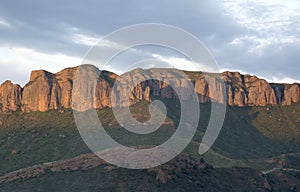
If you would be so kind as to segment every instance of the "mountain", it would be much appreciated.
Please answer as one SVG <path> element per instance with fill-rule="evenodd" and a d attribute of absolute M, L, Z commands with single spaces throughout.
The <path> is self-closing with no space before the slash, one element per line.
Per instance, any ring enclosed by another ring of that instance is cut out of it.
<path fill-rule="evenodd" d="M 99 70 L 92 66 L 86 66 L 65 69 L 55 74 L 42 70 L 32 71 L 29 83 L 22 87 L 9 81 L 4 82 L 0 88 L 1 111 L 0 116 L 0 191 L 161 191 L 296 191 L 300 189 L 300 135 L 299 84 L 272 84 L 256 77 L 235 72 L 225 72 L 221 74 L 211 74 L 199 72 L 190 72 L 171 69 L 136 69 L 120 76 L 104 70 L 98 78 Z M 178 96 L 169 85 L 173 85 L 184 100 L 194 99 L 189 90 L 190 86 L 184 75 L 191 80 L 198 98 L 201 112 L 199 123 L 194 138 L 183 152 L 178 157 L 163 165 L 151 169 L 141 170 L 131 170 L 115 167 L 94 156 L 81 138 L 74 120 L 71 100 L 78 95 L 86 99 L 82 109 L 95 107 L 100 121 L 109 135 L 120 144 L 130 147 L 143 146 L 156 146 L 168 140 L 174 133 L 181 117 L 178 108 Z M 149 102 L 159 97 L 168 109 L 167 118 L 158 130 L 150 134 L 140 135 L 123 129 L 116 119 L 111 107 L 115 105 L 122 107 L 130 105 L 130 111 L 133 117 L 143 123 L 149 118 Z M 211 102 L 229 103 L 222 129 L 216 141 L 210 150 L 202 156 L 198 154 L 199 146 L 210 120 Z M 117 96 L 125 93 L 130 102 Z M 131 82 L 136 86 L 132 89 L 127 82 Z M 85 89 L 91 85 L 95 86 L 94 90 Z M 80 74 L 84 79 L 76 78 L 76 74 Z M 221 85 L 221 79 L 225 80 L 225 86 Z M 138 80 L 152 79 L 139 83 Z M 158 75 L 161 80 L 154 80 Z M 127 90 L 132 91 L 128 95 Z M 114 87 L 115 82 L 118 86 Z"/>
<path fill-rule="evenodd" d="M 262 106 L 271 105 L 275 106 L 280 105 L 284 106 L 299 102 L 300 98 L 300 84 L 275 84 L 269 83 L 265 80 L 249 75 L 243 75 L 237 72 L 224 72 L 220 74 L 213 74 L 198 72 L 188 72 L 184 71 L 184 74 L 190 79 L 194 86 L 194 90 L 198 95 L 198 100 L 202 103 L 213 101 L 217 101 L 221 103 L 227 102 L 231 106 Z M 151 101 L 153 96 L 168 99 L 177 97 L 176 92 L 168 85 L 173 85 L 179 91 L 183 98 L 190 99 L 188 81 L 181 75 L 182 71 L 174 69 L 136 69 L 121 75 L 122 79 L 119 83 L 119 87 L 113 88 L 115 81 L 121 77 L 111 72 L 102 71 L 95 85 L 94 97 L 92 97 L 87 107 L 100 108 L 117 105 L 122 107 L 134 104 L 142 100 Z M 72 108 L 72 96 L 72 92 L 76 94 L 82 93 L 82 87 L 77 87 L 78 90 L 72 90 L 75 76 L 80 72 L 83 77 L 90 77 L 99 74 L 99 69 L 90 65 L 84 65 L 84 67 L 67 68 L 55 74 L 42 70 L 32 71 L 29 82 L 23 88 L 19 85 L 14 84 L 10 81 L 5 81 L 0 87 L 0 110 L 3 112 L 10 112 L 19 110 L 28 112 L 33 111 L 46 111 L 51 109 Z M 138 79 L 151 79 L 140 83 L 136 87 L 132 88 L 128 86 L 128 82 L 137 82 Z M 128 89 L 132 91 L 129 96 L 129 101 L 121 99 L 124 97 L 118 96 Z M 222 86 L 221 80 L 224 80 L 226 86 Z M 162 80 L 152 80 L 159 76 Z M 87 91 L 83 96 L 89 96 Z"/>

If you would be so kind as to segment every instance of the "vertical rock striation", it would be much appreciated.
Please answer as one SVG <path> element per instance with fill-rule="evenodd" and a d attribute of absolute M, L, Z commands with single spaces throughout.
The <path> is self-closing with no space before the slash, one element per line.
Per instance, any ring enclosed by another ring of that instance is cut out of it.
<path fill-rule="evenodd" d="M 230 105 L 235 106 L 254 106 L 277 105 L 290 105 L 300 101 L 300 88 L 299 84 L 271 84 L 264 80 L 250 75 L 243 75 L 237 72 L 225 72 L 221 74 L 210 74 L 199 72 L 184 72 L 173 69 L 137 69 L 119 76 L 113 73 L 106 71 L 102 71 L 101 76 L 93 76 L 99 74 L 100 70 L 90 65 L 86 65 L 88 71 L 83 70 L 79 67 L 69 68 L 63 70 L 55 74 L 42 70 L 32 71 L 30 80 L 23 89 L 18 85 L 14 84 L 10 81 L 5 81 L 0 87 L 0 108 L 1 112 L 8 112 L 20 110 L 27 112 L 32 111 L 46 111 L 51 109 L 72 108 L 72 98 L 81 97 L 85 101 L 81 105 L 82 109 L 110 107 L 115 106 L 124 107 L 145 100 L 150 102 L 152 98 L 159 98 L 174 99 L 179 97 L 182 99 L 196 99 L 190 94 L 192 88 L 197 94 L 199 102 L 204 103 L 214 101 L 222 103 L 226 102 Z M 78 79 L 76 83 L 77 87 L 73 90 L 74 81 L 75 75 L 80 73 L 84 77 L 89 78 L 94 77 L 92 82 L 88 86 L 87 81 Z M 193 87 L 189 86 L 191 82 L 184 78 L 185 74 L 192 81 Z M 224 79 L 225 84 L 221 84 Z"/>
<path fill-rule="evenodd" d="M 21 106 L 21 90 L 22 90 L 20 86 L 12 83 L 11 81 L 5 81 L 0 87 L 0 110 L 3 112 L 9 112 L 18 110 Z"/>
<path fill-rule="evenodd" d="M 300 98 L 300 93 L 299 84 L 295 83 L 291 85 L 292 84 L 269 84 L 266 80 L 260 79 L 255 76 L 247 75 L 242 75 L 237 72 L 224 72 L 223 75 L 225 81 L 227 85 L 228 103 L 229 105 L 244 106 L 254 106 L 277 105 L 289 105 L 299 102 Z"/>

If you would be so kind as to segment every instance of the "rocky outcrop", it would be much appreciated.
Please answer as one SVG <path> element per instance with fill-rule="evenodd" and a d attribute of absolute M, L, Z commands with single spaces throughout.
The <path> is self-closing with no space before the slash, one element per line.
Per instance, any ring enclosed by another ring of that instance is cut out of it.
<path fill-rule="evenodd" d="M 290 105 L 290 104 L 299 102 L 300 98 L 299 96 L 300 94 L 300 89 L 299 84 L 294 84 L 290 85 L 285 85 L 284 87 L 284 91 L 282 104 L 285 105 Z"/>
<path fill-rule="evenodd" d="M 193 99 L 193 95 L 191 95 L 191 90 L 193 90 L 192 84 L 189 84 L 188 79 L 184 77 L 186 75 L 181 71 L 177 70 L 155 69 L 144 70 L 140 69 L 137 69 L 124 74 L 117 79 L 114 89 L 112 93 L 112 106 L 120 106 L 122 107 L 130 105 L 142 100 L 151 101 L 151 96 L 158 98 L 167 99 L 173 99 L 178 98 L 178 96 L 184 100 Z"/>
<path fill-rule="evenodd" d="M 100 70 L 90 65 L 83 65 L 85 66 L 65 69 L 55 74 L 42 70 L 32 71 L 30 80 L 23 89 L 19 86 L 7 81 L 0 86 L 0 110 L 3 112 L 9 112 L 18 110 L 27 111 L 44 111 L 52 109 L 69 108 L 74 108 L 80 110 L 84 110 L 92 108 L 115 107 L 124 107 L 145 100 L 149 102 L 154 98 L 174 99 L 179 97 L 184 100 L 188 100 L 195 99 L 195 95 L 191 94 L 193 88 L 196 93 L 196 96 L 200 103 L 213 102 L 227 103 L 233 106 L 254 106 L 277 105 L 290 105 L 300 101 L 300 88 L 299 84 L 271 84 L 264 80 L 250 75 L 243 75 L 237 72 L 225 72 L 221 74 L 210 74 L 199 72 L 185 72 L 174 69 L 136 69 L 119 76 L 113 73 L 106 71 L 102 71 L 99 77 Z M 72 102 L 73 99 L 81 102 Z"/>
<path fill-rule="evenodd" d="M 60 89 L 56 80 L 53 73 L 48 72 L 43 70 L 39 70 L 37 71 L 33 71 L 31 74 L 30 81 L 29 83 L 25 85 L 22 96 L 22 110 L 27 111 L 45 111 L 51 109 L 55 109 L 59 107 L 59 101 Z"/>
<path fill-rule="evenodd" d="M 10 81 L 5 81 L 0 87 L 0 110 L 3 112 L 7 112 L 14 111 L 18 110 L 21 106 L 21 87 L 18 85 L 14 84 Z"/>
<path fill-rule="evenodd" d="M 111 104 L 111 96 L 114 83 L 116 75 L 112 73 L 107 71 L 103 71 L 100 73 L 99 69 L 89 65 L 77 68 L 77 69 L 72 80 L 70 79 L 73 83 L 72 97 L 73 101 L 71 107 L 79 111 L 83 111 L 94 108 L 100 108 L 113 106 Z"/>
<path fill-rule="evenodd" d="M 223 72 L 222 75 L 227 87 L 228 103 L 229 105 L 244 106 L 255 106 L 276 105 L 281 104 L 281 100 L 278 100 L 276 94 L 282 94 L 279 90 L 274 89 L 274 87 L 265 80 L 257 78 L 256 76 L 246 75 L 242 75 L 237 72 Z"/>
<path fill-rule="evenodd" d="M 224 72 L 223 75 L 225 81 L 227 85 L 228 101 L 228 105 L 245 106 L 254 106 L 277 105 L 289 105 L 299 102 L 300 98 L 300 91 L 299 84 L 293 83 L 295 84 L 269 84 L 266 80 L 260 79 L 255 76 L 247 75 L 242 75 L 237 72 Z"/>

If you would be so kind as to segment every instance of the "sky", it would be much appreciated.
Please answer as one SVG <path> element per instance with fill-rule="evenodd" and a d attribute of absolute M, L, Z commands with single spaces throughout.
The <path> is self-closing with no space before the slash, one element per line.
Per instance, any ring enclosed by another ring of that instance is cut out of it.
<path fill-rule="evenodd" d="M 176 26 L 190 33 L 199 39 L 209 50 L 216 60 L 221 71 L 229 70 L 256 75 L 271 82 L 282 82 L 287 83 L 300 82 L 300 2 L 296 0 L 288 0 L 284 1 L 276 0 L 211 0 L 207 1 L 191 0 L 140 1 L 90 0 L 82 1 L 60 0 L 45 1 L 31 0 L 24 1 L 8 0 L 2 0 L 0 4 L 0 83 L 8 79 L 23 85 L 29 80 L 30 72 L 37 69 L 44 69 L 54 73 L 66 68 L 80 65 L 90 48 L 105 36 L 114 31 L 127 26 L 144 23 L 158 23 Z M 110 70 L 120 74 L 134 67 L 133 63 L 143 60 L 155 59 L 162 62 L 167 62 L 180 69 L 194 70 L 190 62 L 180 54 L 162 48 L 149 46 L 136 48 L 122 55 L 116 59 L 116 63 Z M 152 67 L 151 63 L 147 63 L 145 67 Z M 113 46 L 113 42 L 108 42 L 109 46 Z"/>

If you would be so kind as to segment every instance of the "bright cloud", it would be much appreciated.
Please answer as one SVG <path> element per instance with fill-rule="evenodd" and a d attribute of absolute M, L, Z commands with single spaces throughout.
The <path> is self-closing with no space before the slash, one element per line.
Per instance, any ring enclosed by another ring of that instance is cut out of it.
<path fill-rule="evenodd" d="M 213 67 L 215 66 L 211 67 L 203 64 L 197 63 L 195 63 L 185 58 L 178 57 L 164 56 L 156 54 L 153 54 L 153 57 L 168 64 L 173 67 L 179 69 L 189 71 L 197 71 L 214 72 L 219 72 Z"/>
<path fill-rule="evenodd" d="M 67 8 L 69 12 L 59 11 L 55 8 L 55 2 L 50 1 L 39 3 L 33 1 L 19 2 L 20 6 L 16 6 L 10 1 L 3 1 L 1 5 L 2 11 L 0 17 L 0 65 L 1 69 L 0 80 L 11 79 L 23 83 L 28 81 L 30 71 L 34 69 L 44 69 L 54 72 L 58 71 L 66 67 L 79 65 L 83 59 L 83 63 L 90 63 L 99 67 L 107 63 L 102 62 L 108 59 L 103 56 L 114 50 L 127 48 L 122 43 L 105 40 L 99 45 L 99 41 L 106 35 L 119 28 L 138 23 L 146 23 L 159 22 L 176 26 L 188 31 L 205 43 L 215 57 L 220 66 L 229 70 L 240 69 L 247 73 L 259 75 L 272 81 L 292 81 L 297 80 L 299 75 L 300 29 L 300 0 L 227 0 L 205 1 L 194 0 L 188 1 L 174 1 L 168 0 L 161 2 L 142 3 L 134 2 L 122 2 L 120 7 L 108 2 L 104 4 L 98 1 L 93 1 L 88 4 L 81 2 L 73 2 L 71 7 L 67 2 L 60 1 L 61 9 Z M 134 64 L 147 59 L 155 61 L 145 63 L 145 68 L 153 66 L 159 67 L 155 62 L 167 63 L 183 70 L 199 70 L 195 65 L 180 55 L 170 51 L 162 51 L 158 49 L 151 48 L 144 50 L 138 47 L 130 49 L 112 61 L 112 65 L 107 66 L 108 70 L 121 74 Z M 91 47 L 98 44 L 96 52 L 91 58 L 84 58 Z M 206 66 L 198 64 L 203 71 L 212 71 Z M 178 18 L 178 11 L 187 13 Z M 282 72 L 282 76 L 273 75 L 278 71 Z M 171 3 L 175 9 L 168 9 Z M 32 6 L 39 12 L 31 11 Z M 276 80 L 268 74 L 278 77 Z M 124 18 L 119 18 L 121 12 Z"/>
<path fill-rule="evenodd" d="M 0 18 L 0 28 L 1 26 L 4 27 L 11 27 L 11 24 L 5 19 L 1 17 Z"/>
<path fill-rule="evenodd" d="M 296 83 L 300 83 L 300 79 L 296 79 L 287 77 L 284 75 L 280 73 L 275 74 L 277 75 L 273 74 L 264 74 L 264 77 L 262 77 L 268 81 L 268 82 L 275 83 L 282 83 L 282 82 L 291 84 Z"/>
<path fill-rule="evenodd" d="M 80 33 L 78 34 L 74 34 L 72 38 L 72 41 L 78 44 L 84 45 L 87 46 L 92 46 L 96 45 L 100 38 L 100 37 L 93 36 L 89 36 L 84 34 L 80 34 Z"/>
<path fill-rule="evenodd" d="M 23 85 L 28 81 L 30 71 L 38 69 L 43 69 L 47 70 L 51 72 L 56 72 L 64 68 L 73 66 L 80 65 L 81 59 L 73 56 L 66 55 L 62 53 L 56 53 L 52 54 L 40 52 L 32 49 L 21 47 L 8 47 L 2 46 L 0 49 L 1 54 L 0 55 L 0 65 L 1 69 L 6 69 L 6 72 L 0 74 L 0 79 L 4 80 L 9 79 L 15 80 L 19 83 Z M 25 74 L 28 78 L 23 78 Z"/>
<path fill-rule="evenodd" d="M 89 35 L 82 33 L 74 33 L 72 36 L 72 41 L 77 44 L 79 44 L 90 47 L 95 46 L 107 48 L 125 48 L 125 46 L 120 44 L 119 43 L 110 41 L 106 39 L 103 39 L 103 37 L 95 35 Z M 79 29 L 76 28 L 78 32 Z"/>
<path fill-rule="evenodd" d="M 225 13 L 230 16 L 234 18 L 237 22 L 243 26 L 248 30 L 248 34 L 243 35 L 245 36 L 237 37 L 230 43 L 234 45 L 243 44 L 250 46 L 248 52 L 259 54 L 257 55 L 262 55 L 264 50 L 267 46 L 277 44 L 279 49 L 286 44 L 293 43 L 296 41 L 300 41 L 300 23 L 298 22 L 300 18 L 299 10 L 296 9 L 300 7 L 300 3 L 298 2 L 286 0 L 286 1 L 269 0 L 265 1 L 259 0 L 255 1 L 251 0 L 240 1 L 234 0 L 225 0 L 223 1 Z M 294 7 L 290 5 L 294 5 L 297 4 L 298 6 Z"/>

